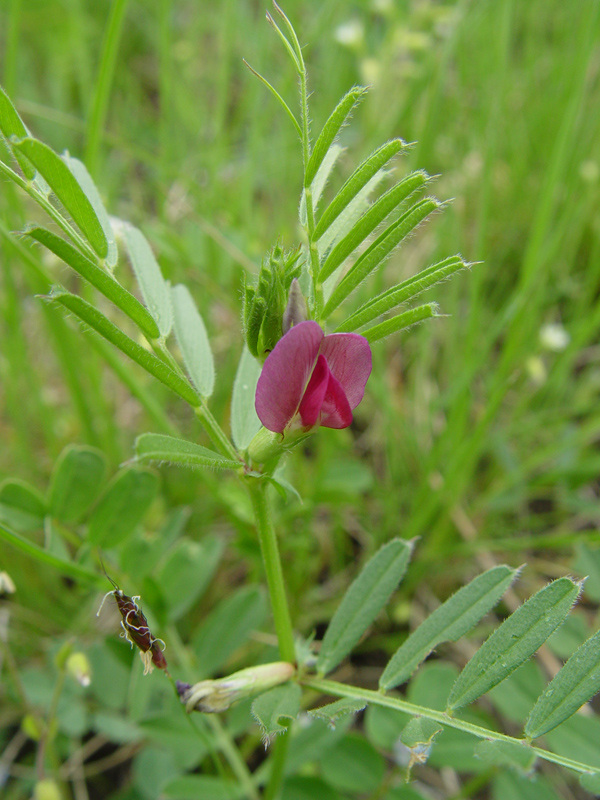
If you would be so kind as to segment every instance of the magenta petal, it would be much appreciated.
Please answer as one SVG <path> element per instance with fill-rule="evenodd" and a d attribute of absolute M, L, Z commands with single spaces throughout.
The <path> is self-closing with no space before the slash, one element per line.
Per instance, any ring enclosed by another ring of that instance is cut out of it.
<path fill-rule="evenodd" d="M 313 427 L 319 420 L 322 405 L 326 394 L 331 373 L 328 367 L 327 362 L 324 356 L 319 355 L 311 377 L 306 389 L 298 410 L 304 427 Z"/>
<path fill-rule="evenodd" d="M 320 353 L 326 357 L 330 369 L 333 375 L 340 383 L 351 409 L 356 408 L 363 398 L 366 384 L 372 369 L 371 349 L 366 338 L 358 334 L 350 333 L 339 333 L 325 336 L 320 348 Z"/>
<path fill-rule="evenodd" d="M 315 365 L 319 351 L 319 347 L 324 337 L 323 331 L 315 321 L 305 321 L 294 326 L 278 342 L 265 361 L 257 386 L 255 404 L 257 415 L 264 426 L 274 432 L 282 432 L 296 413 Z"/>
<path fill-rule="evenodd" d="M 329 374 L 329 379 L 325 396 L 322 403 L 321 412 L 321 426 L 331 428 L 339 429 L 348 427 L 351 424 L 353 417 L 351 408 L 343 388 L 341 384 L 330 371 Z M 319 360 L 324 356 L 320 355 Z"/>

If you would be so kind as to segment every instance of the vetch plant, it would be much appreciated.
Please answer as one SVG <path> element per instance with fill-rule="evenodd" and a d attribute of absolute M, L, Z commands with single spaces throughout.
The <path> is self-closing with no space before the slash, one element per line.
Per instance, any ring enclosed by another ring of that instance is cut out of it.
<path fill-rule="evenodd" d="M 157 491 L 156 474 L 145 465 L 162 463 L 231 473 L 248 494 L 261 551 L 279 652 L 279 660 L 254 664 L 225 677 L 195 679 L 193 661 L 173 624 L 188 602 L 173 590 L 161 596 L 160 581 L 148 581 L 149 607 L 164 618 L 170 670 L 186 680 L 171 681 L 187 712 L 223 712 L 237 701 L 256 695 L 251 712 L 265 742 L 281 737 L 266 763 L 251 774 L 229 732 L 216 720 L 207 723 L 228 763 L 229 776 L 216 778 L 221 795 L 256 797 L 265 785 L 265 797 L 276 797 L 299 736 L 294 722 L 316 694 L 339 698 L 308 713 L 341 730 L 364 707 L 395 711 L 404 728 L 398 738 L 411 751 L 410 766 L 425 762 L 447 730 L 457 730 L 481 740 L 476 753 L 491 766 L 506 765 L 530 774 L 537 759 L 556 763 L 581 775 L 584 786 L 599 786 L 598 764 L 561 755 L 532 743 L 565 722 L 600 689 L 599 633 L 584 641 L 533 704 L 521 736 L 515 737 L 461 716 L 461 711 L 505 681 L 542 646 L 565 620 L 582 591 L 582 583 L 563 576 L 542 588 L 503 621 L 475 653 L 446 694 L 444 709 L 410 701 L 396 692 L 438 646 L 464 637 L 493 609 L 520 573 L 506 565 L 492 566 L 440 605 L 401 643 L 381 673 L 378 690 L 358 687 L 327 678 L 354 649 L 389 602 L 406 572 L 417 542 L 395 538 L 383 545 L 363 566 L 341 600 L 319 644 L 295 637 L 271 504 L 272 486 L 285 496 L 295 491 L 280 474 L 281 460 L 322 427 L 340 429 L 350 426 L 372 370 L 372 348 L 382 339 L 438 315 L 436 303 L 403 307 L 429 288 L 469 266 L 458 254 L 445 259 L 353 307 L 351 296 L 385 264 L 386 260 L 443 202 L 421 194 L 431 179 L 420 169 L 393 183 L 392 159 L 410 148 L 401 138 L 386 142 L 362 162 L 328 202 L 325 191 L 342 150 L 337 137 L 367 90 L 355 86 L 339 102 L 313 143 L 306 69 L 298 37 L 284 12 L 275 4 L 276 19 L 266 16 L 289 56 L 301 89 L 298 115 L 275 88 L 255 72 L 280 105 L 300 139 L 303 166 L 299 218 L 304 240 L 288 252 L 278 243 L 266 254 L 255 282 L 244 283 L 242 321 L 245 343 L 231 397 L 231 439 L 209 406 L 217 381 L 208 332 L 188 287 L 167 282 L 142 231 L 126 225 L 122 240 L 144 303 L 119 281 L 119 244 L 97 188 L 83 163 L 68 154 L 61 156 L 30 134 L 7 95 L 0 92 L 0 128 L 14 165 L 0 161 L 0 171 L 52 218 L 55 231 L 34 224 L 21 232 L 19 240 L 44 246 L 95 289 L 77 294 L 55 285 L 43 300 L 63 309 L 186 402 L 211 440 L 211 449 L 171 433 L 147 432 L 136 438 L 134 458 L 104 486 L 106 467 L 102 454 L 91 448 L 68 448 L 58 460 L 45 498 L 15 479 L 0 486 L 0 499 L 9 516 L 0 525 L 2 539 L 75 581 L 98 588 L 105 580 L 98 570 L 101 550 L 116 574 Z M 126 637 L 141 650 L 146 662 L 167 671 L 162 639 L 155 638 L 137 597 L 128 597 L 114 583 L 114 595 Z M 186 549 L 163 570 L 162 579 L 177 588 L 179 577 L 191 563 L 193 586 L 211 578 L 221 556 L 218 541 L 197 551 L 186 541 Z M 45 755 L 52 742 L 52 724 L 66 669 L 60 662 L 57 700 L 39 729 L 38 786 L 56 766 Z M 177 778 L 166 788 L 167 796 L 191 796 L 197 774 Z M 61 547 L 43 547 L 28 538 L 34 530 L 57 531 Z M 245 594 L 229 619 L 234 620 L 250 602 Z M 391 188 L 379 190 L 391 175 Z"/>

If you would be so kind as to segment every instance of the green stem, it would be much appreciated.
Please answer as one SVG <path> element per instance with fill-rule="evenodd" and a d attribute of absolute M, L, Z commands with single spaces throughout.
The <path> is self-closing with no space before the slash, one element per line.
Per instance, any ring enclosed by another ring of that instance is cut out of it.
<path fill-rule="evenodd" d="M 283 574 L 276 534 L 273 524 L 271 510 L 267 495 L 268 485 L 264 480 L 247 477 L 247 484 L 253 507 L 266 575 L 275 627 L 278 639 L 280 656 L 283 661 L 294 663 L 296 659 L 292 627 L 285 589 Z"/>
<path fill-rule="evenodd" d="M 228 438 L 208 408 L 203 398 L 200 406 L 194 407 L 194 412 L 209 436 L 212 442 L 221 455 L 234 460 L 239 460 L 239 456 L 233 445 Z"/>
<path fill-rule="evenodd" d="M 443 725 L 457 729 L 483 739 L 502 741 L 523 746 L 527 744 L 526 740 L 512 737 L 453 717 L 444 712 L 413 704 L 397 697 L 391 697 L 376 691 L 350 686 L 330 680 L 307 677 L 301 681 L 305 686 L 327 695 L 359 699 L 371 704 L 394 709 L 408 714 L 412 716 L 421 716 L 436 721 Z M 580 773 L 595 772 L 595 767 L 548 751 L 542 748 L 530 745 L 535 754 L 546 761 L 554 763 Z"/>
<path fill-rule="evenodd" d="M 264 800 L 275 800 L 284 776 L 285 764 L 289 748 L 290 737 L 289 730 L 276 740 L 273 746 L 273 753 L 271 759 L 271 769 L 269 781 L 264 793 Z"/>

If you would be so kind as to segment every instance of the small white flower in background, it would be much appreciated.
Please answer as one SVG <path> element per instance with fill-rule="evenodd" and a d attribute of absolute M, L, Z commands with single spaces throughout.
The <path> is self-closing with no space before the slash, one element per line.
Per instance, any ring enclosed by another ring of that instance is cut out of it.
<path fill-rule="evenodd" d="M 372 10 L 376 13 L 382 15 L 387 15 L 393 11 L 393 0 L 372 0 L 371 5 Z"/>
<path fill-rule="evenodd" d="M 334 37 L 337 42 L 349 48 L 357 48 L 362 44 L 364 37 L 364 29 L 362 23 L 356 19 L 352 19 L 335 28 Z"/>
<path fill-rule="evenodd" d="M 0 571 L 0 595 L 7 594 L 12 594 L 16 592 L 16 588 L 13 581 L 8 573 L 4 571 Z"/>
<path fill-rule="evenodd" d="M 363 59 L 360 63 L 360 69 L 361 79 L 363 83 L 369 86 L 373 86 L 378 82 L 381 72 L 381 62 L 375 58 L 369 57 Z"/>
<path fill-rule="evenodd" d="M 568 333 L 562 325 L 558 323 L 549 323 L 541 327 L 539 334 L 540 344 L 546 349 L 555 352 L 561 352 L 567 347 L 570 341 L 570 337 Z"/>

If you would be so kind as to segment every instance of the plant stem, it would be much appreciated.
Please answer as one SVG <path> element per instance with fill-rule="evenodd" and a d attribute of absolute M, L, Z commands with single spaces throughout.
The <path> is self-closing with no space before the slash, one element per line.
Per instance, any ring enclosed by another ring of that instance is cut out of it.
<path fill-rule="evenodd" d="M 444 712 L 413 704 L 398 697 L 392 697 L 375 691 L 347 685 L 331 680 L 307 677 L 300 682 L 304 685 L 324 694 L 340 697 L 348 697 L 366 701 L 368 703 L 398 710 L 413 716 L 421 716 L 436 721 L 443 725 L 467 732 L 479 738 L 507 742 L 524 746 L 530 746 L 537 756 L 545 760 L 562 766 L 580 773 L 595 772 L 595 767 L 548 751 L 542 748 L 527 744 L 526 740 L 513 737 L 453 717 Z"/>
<path fill-rule="evenodd" d="M 285 763 L 289 747 L 290 736 L 288 730 L 282 735 L 278 737 L 273 746 L 273 754 L 271 758 L 271 771 L 269 781 L 264 792 L 264 800 L 275 800 L 284 775 Z"/>
<path fill-rule="evenodd" d="M 232 444 L 208 408 L 203 398 L 200 406 L 194 407 L 194 412 L 205 429 L 214 445 L 220 453 L 222 455 L 233 460 L 239 460 L 239 456 Z M 243 466 L 240 460 L 240 467 Z"/>
<path fill-rule="evenodd" d="M 275 627 L 278 640 L 280 656 L 283 661 L 295 663 L 295 651 L 291 621 L 285 590 L 283 575 L 276 534 L 273 524 L 271 510 L 267 495 L 268 485 L 266 481 L 248 477 L 247 484 L 253 507 L 266 575 Z"/>

